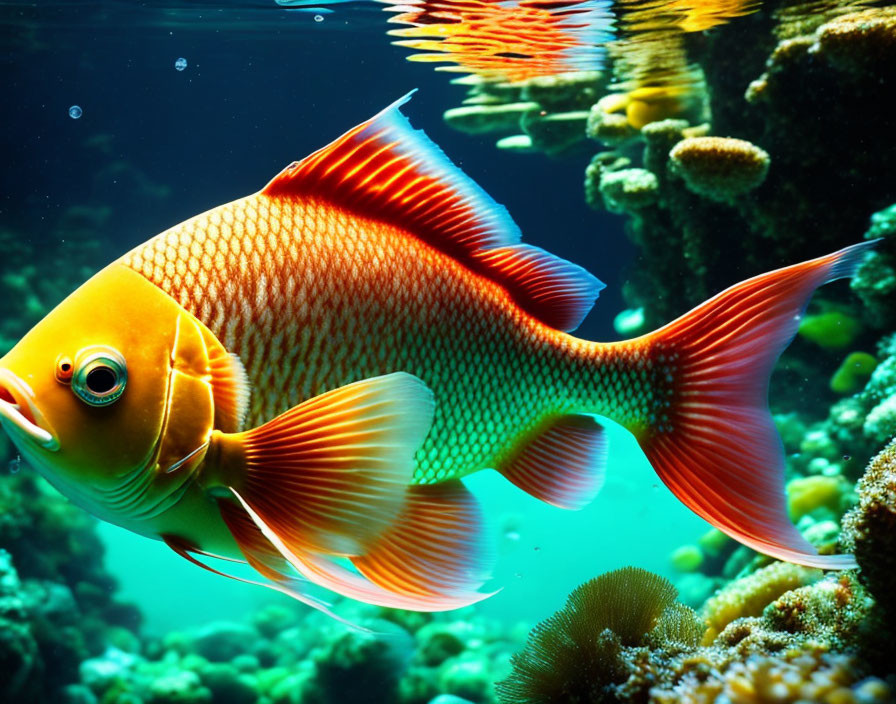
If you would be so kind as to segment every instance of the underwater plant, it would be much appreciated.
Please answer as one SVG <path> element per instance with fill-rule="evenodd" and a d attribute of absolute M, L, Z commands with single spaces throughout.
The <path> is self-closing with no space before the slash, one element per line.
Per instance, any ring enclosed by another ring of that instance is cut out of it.
<path fill-rule="evenodd" d="M 705 628 L 693 610 L 675 602 L 677 591 L 668 580 L 637 568 L 624 568 L 597 577 L 576 588 L 570 595 L 563 609 L 536 626 L 530 635 L 526 648 L 511 659 L 513 670 L 510 676 L 496 685 L 497 696 L 505 704 L 545 704 L 564 701 L 573 704 L 596 704 L 619 701 L 618 690 L 631 676 L 633 667 L 631 649 L 648 646 L 687 649 L 696 647 Z"/>

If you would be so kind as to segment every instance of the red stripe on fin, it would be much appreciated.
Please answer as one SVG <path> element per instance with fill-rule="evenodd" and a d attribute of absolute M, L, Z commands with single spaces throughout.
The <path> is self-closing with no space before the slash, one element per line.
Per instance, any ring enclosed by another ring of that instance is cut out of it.
<path fill-rule="evenodd" d="M 539 430 L 513 454 L 507 463 L 498 470 L 516 486 L 533 496 L 552 505 L 567 509 L 581 509 L 595 497 L 604 482 L 607 444 L 605 430 L 593 417 L 585 415 L 565 415 L 552 420 Z"/>
<path fill-rule="evenodd" d="M 475 594 L 488 577 L 492 560 L 485 546 L 482 516 L 478 502 L 459 480 L 432 485 L 411 486 L 401 517 L 361 556 L 352 558 L 352 563 L 368 579 L 389 591 L 402 594 L 427 596 Z"/>
<path fill-rule="evenodd" d="M 318 585 L 347 597 L 373 605 L 421 611 L 440 611 L 461 608 L 486 598 L 491 595 L 477 592 L 461 595 L 414 595 L 390 591 L 371 581 L 364 576 L 338 564 L 332 556 L 304 550 L 294 550 L 282 540 L 276 531 L 264 521 L 235 489 L 230 489 L 264 535 L 302 576 Z"/>
<path fill-rule="evenodd" d="M 583 269 L 536 248 L 518 245 L 521 233 L 504 208 L 496 203 L 457 167 L 421 131 L 413 129 L 398 107 L 409 100 L 410 94 L 354 128 L 324 148 L 287 167 L 261 191 L 273 198 L 312 197 L 323 199 L 364 216 L 391 223 L 504 287 L 520 307 L 550 326 L 568 330 L 577 327 L 592 306 L 604 284 Z"/>
<path fill-rule="evenodd" d="M 306 401 L 260 427 L 237 434 L 213 433 L 210 450 L 209 486 L 235 486 L 249 505 L 291 548 L 347 555 L 358 555 L 397 518 L 413 475 L 413 457 L 429 430 L 433 413 L 432 394 L 422 381 L 409 374 L 399 372 L 350 384 Z"/>
<path fill-rule="evenodd" d="M 671 405 L 665 418 L 661 418 L 638 439 L 648 458 L 665 484 L 689 507 L 720 530 L 757 551 L 790 562 L 827 569 L 844 569 L 856 566 L 852 555 L 820 555 L 788 519 L 785 497 L 783 448 L 767 405 L 769 377 L 776 360 L 795 335 L 801 315 L 815 288 L 829 281 L 851 276 L 875 242 L 864 242 L 820 258 L 761 275 L 729 288 L 674 322 L 646 337 L 654 364 L 668 365 L 667 372 L 673 375 Z"/>

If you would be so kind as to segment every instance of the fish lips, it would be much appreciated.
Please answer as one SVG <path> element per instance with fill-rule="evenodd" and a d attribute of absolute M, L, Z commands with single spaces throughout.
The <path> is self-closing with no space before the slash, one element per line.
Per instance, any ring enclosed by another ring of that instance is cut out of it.
<path fill-rule="evenodd" d="M 0 366 L 0 423 L 12 438 L 23 438 L 46 450 L 55 451 L 59 450 L 59 442 L 35 404 L 33 392 L 27 384 L 12 372 Z"/>

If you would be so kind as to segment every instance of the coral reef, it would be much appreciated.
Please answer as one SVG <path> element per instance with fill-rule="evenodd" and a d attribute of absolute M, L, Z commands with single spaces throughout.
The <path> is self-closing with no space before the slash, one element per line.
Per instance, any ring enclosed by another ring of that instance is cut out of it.
<path fill-rule="evenodd" d="M 586 582 L 571 593 L 564 608 L 535 628 L 530 636 L 526 649 L 512 658 L 513 673 L 496 686 L 501 702 L 517 704 L 566 701 L 576 703 L 618 701 L 618 691 L 633 675 L 637 655 L 647 651 L 647 643 L 659 643 L 661 647 L 684 649 L 695 647 L 704 629 L 692 610 L 675 602 L 676 590 L 667 580 L 635 568 L 624 568 Z"/>
<path fill-rule="evenodd" d="M 706 673 L 690 672 L 671 689 L 653 691 L 652 702 L 659 704 L 707 704 L 720 701 L 741 704 L 796 704 L 804 702 L 815 702 L 833 704 L 861 704 L 865 702 L 892 702 L 892 693 L 888 685 L 878 678 L 861 678 L 855 674 L 860 669 L 855 657 L 828 654 L 823 648 L 798 648 L 773 656 L 754 655 L 743 662 L 734 662 L 726 667 Z"/>
<path fill-rule="evenodd" d="M 112 646 L 130 652 L 139 648 L 137 633 L 141 617 L 134 607 L 119 602 L 113 597 L 115 582 L 102 565 L 103 548 L 94 531 L 94 520 L 69 503 L 27 470 L 0 477 L 0 672 L 0 700 L 26 704 L 32 702 L 67 701 L 69 688 L 78 684 L 80 663 Z"/>
<path fill-rule="evenodd" d="M 309 616 L 291 606 L 270 605 L 255 613 L 252 624 L 220 622 L 189 631 L 169 633 L 160 641 L 146 643 L 142 653 L 131 654 L 112 649 L 81 664 L 81 680 L 99 701 L 123 701 L 159 704 L 190 702 L 213 704 L 251 704 L 258 701 L 273 704 L 365 704 L 372 701 L 385 704 L 424 704 L 436 700 L 448 704 L 474 703 L 487 704 L 493 701 L 493 682 L 507 670 L 507 651 L 516 644 L 497 625 L 479 617 L 472 619 L 455 615 L 404 619 L 399 612 L 382 612 L 374 607 L 352 606 L 346 615 L 367 630 L 352 629 L 316 613 Z"/>
<path fill-rule="evenodd" d="M 892 443 L 873 460 L 858 486 L 859 504 L 844 517 L 844 548 L 855 553 L 860 566 L 860 578 L 885 612 L 892 626 L 896 627 L 896 528 L 896 442 Z"/>
<path fill-rule="evenodd" d="M 821 575 L 779 562 L 754 575 L 735 580 L 726 592 L 706 604 L 702 613 L 710 618 L 709 630 L 694 611 L 674 601 L 675 591 L 668 582 L 637 569 L 626 568 L 589 581 L 573 592 L 564 608 L 532 630 L 526 649 L 512 658 L 513 673 L 496 687 L 503 704 L 546 704 L 557 701 L 671 704 L 675 702 L 830 702 L 892 703 L 896 690 L 884 678 L 893 674 L 891 660 L 873 655 L 882 651 L 882 635 L 867 628 L 874 620 L 874 602 L 852 577 L 833 575 L 809 586 L 798 586 Z"/>
<path fill-rule="evenodd" d="M 781 562 L 776 562 L 741 579 L 728 584 L 704 604 L 701 613 L 708 626 L 704 638 L 704 643 L 709 644 L 732 622 L 739 618 L 759 616 L 767 606 L 784 593 L 817 580 L 822 576 L 822 571 Z"/>

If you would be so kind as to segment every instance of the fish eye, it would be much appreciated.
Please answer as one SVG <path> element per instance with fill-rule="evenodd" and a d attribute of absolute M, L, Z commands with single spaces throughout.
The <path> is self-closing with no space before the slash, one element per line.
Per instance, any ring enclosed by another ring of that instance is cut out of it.
<path fill-rule="evenodd" d="M 56 364 L 56 369 L 55 374 L 57 379 L 60 383 L 67 384 L 71 381 L 74 371 L 74 366 L 70 357 L 61 354 L 57 359 Z"/>
<path fill-rule="evenodd" d="M 102 347 L 83 350 L 79 353 L 77 363 L 71 380 L 72 390 L 83 401 L 89 405 L 99 407 L 109 405 L 118 400 L 124 392 L 127 380 L 127 369 L 123 356 L 114 349 Z"/>

